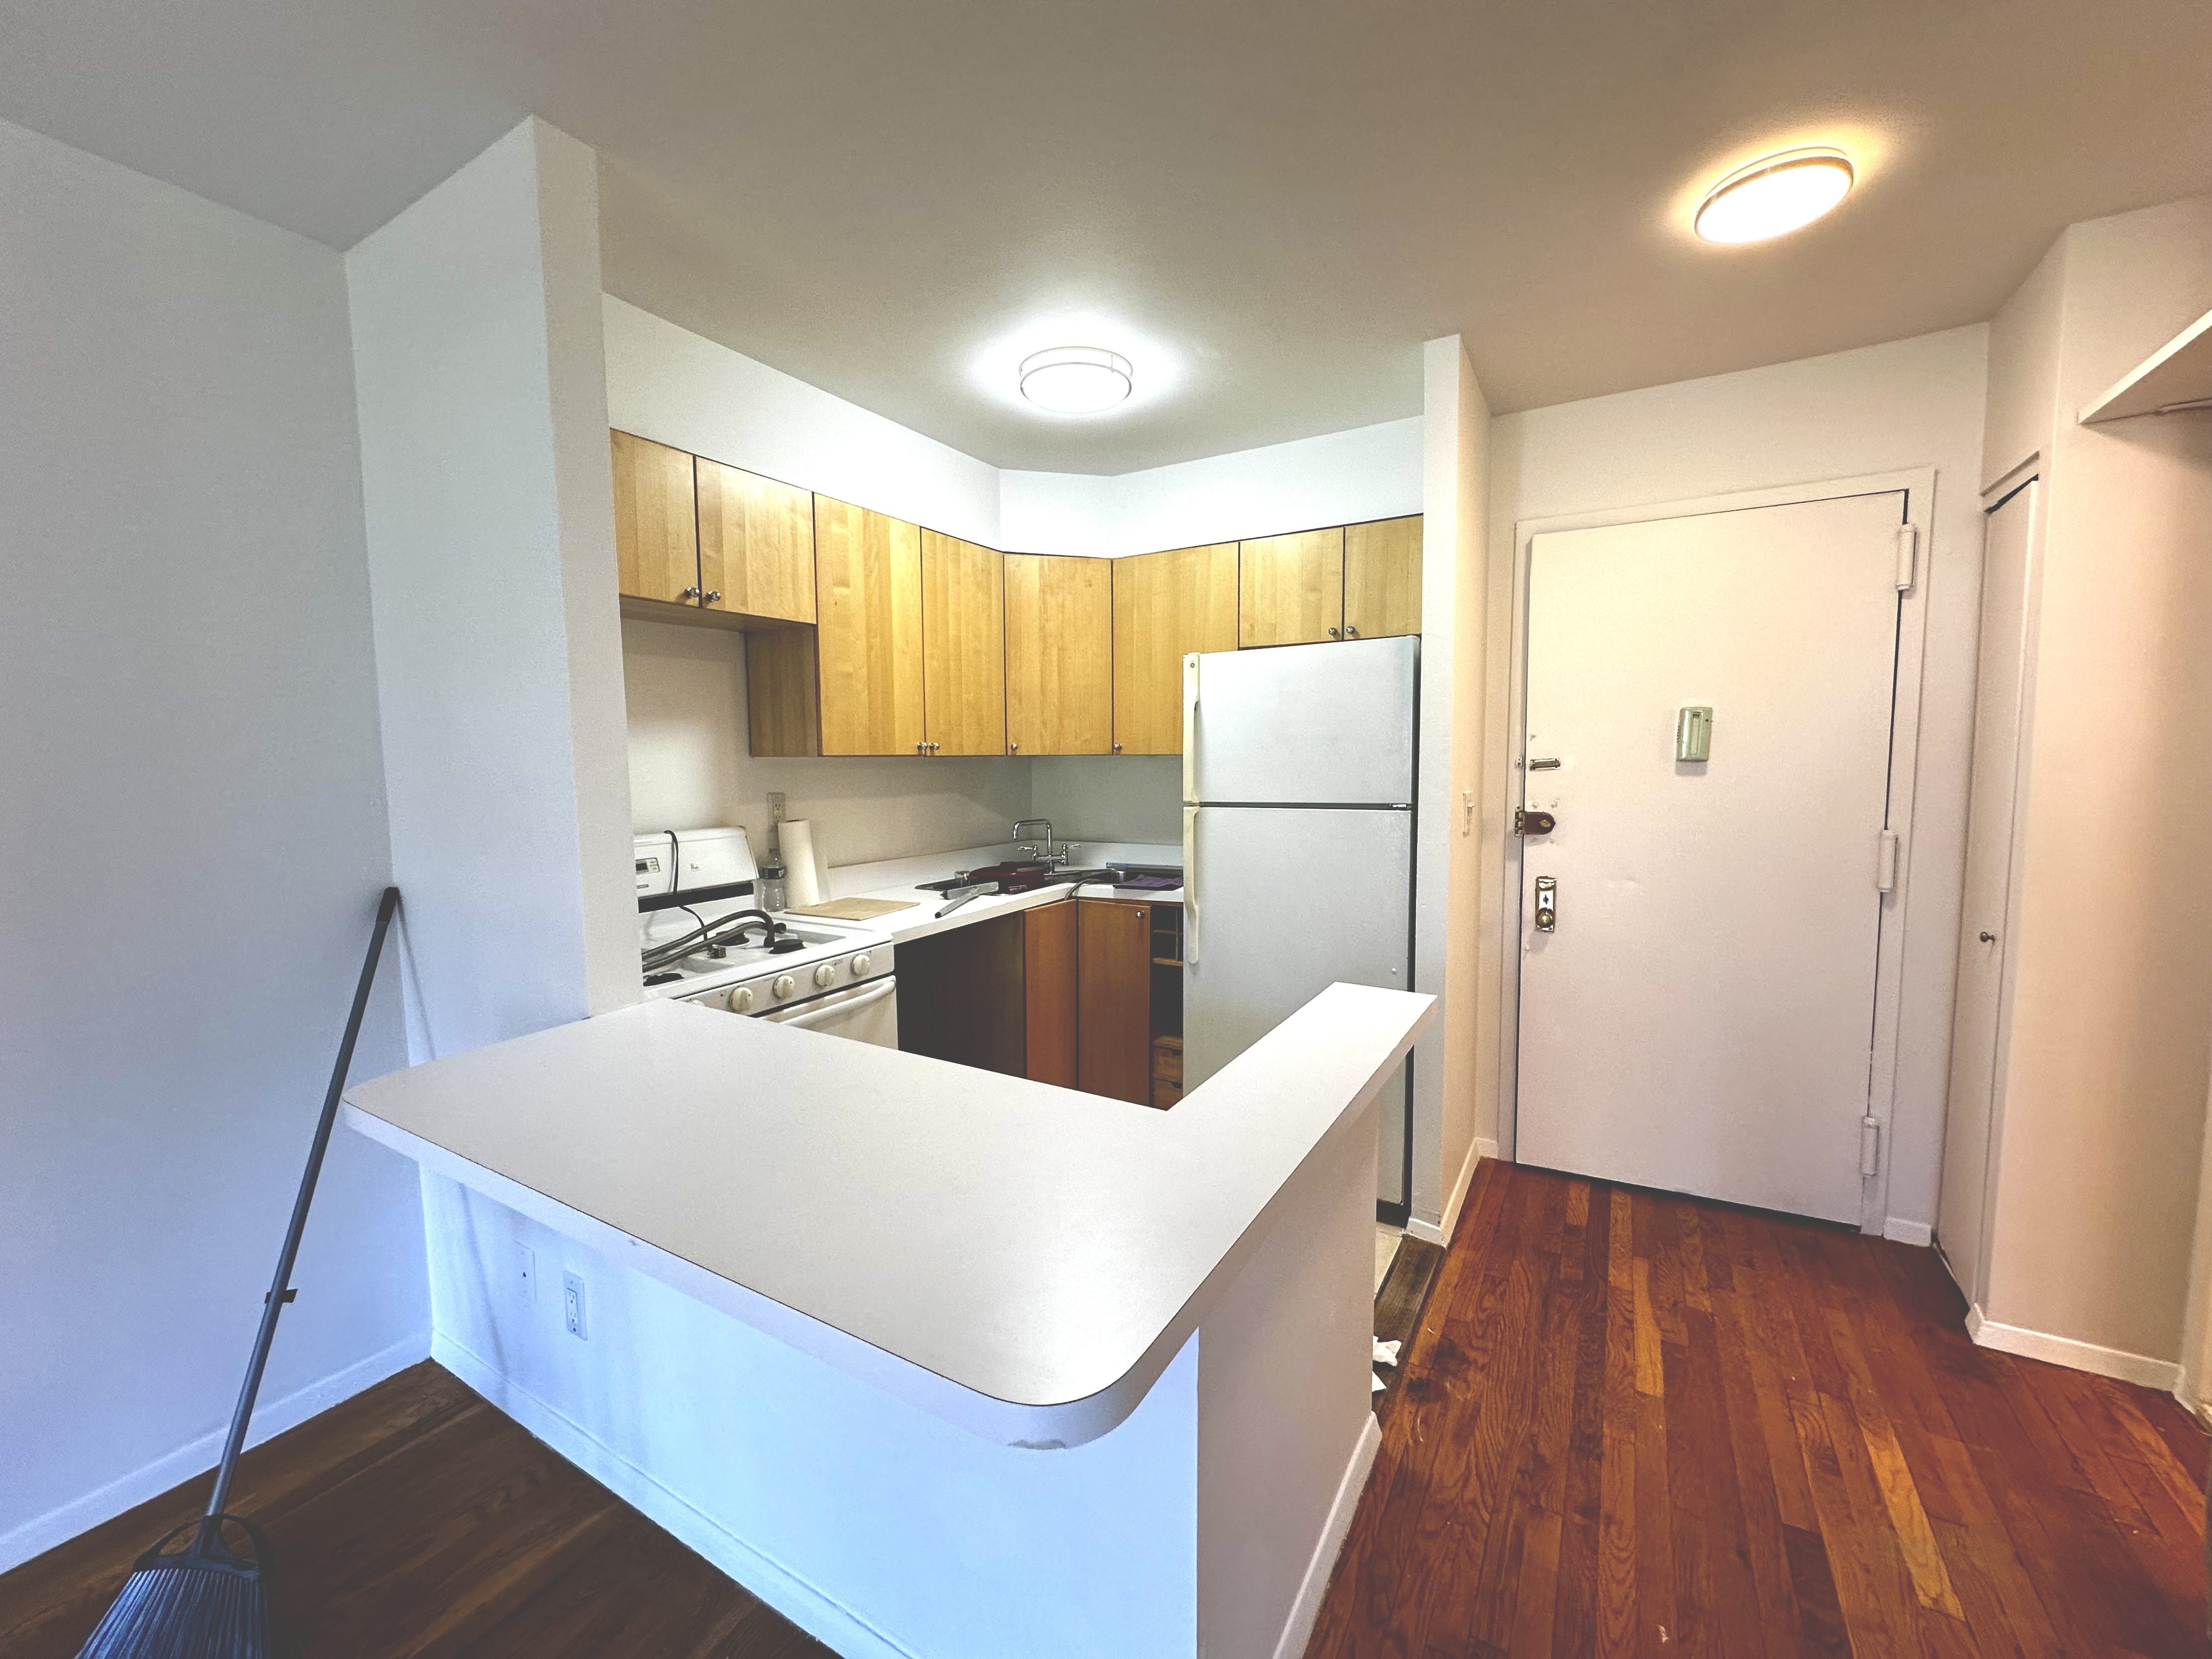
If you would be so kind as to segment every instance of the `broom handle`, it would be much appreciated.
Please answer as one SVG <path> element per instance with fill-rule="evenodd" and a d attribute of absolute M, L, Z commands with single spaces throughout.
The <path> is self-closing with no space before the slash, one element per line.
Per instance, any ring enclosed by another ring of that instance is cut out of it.
<path fill-rule="evenodd" d="M 223 1512 L 280 1315 L 286 1300 L 289 1279 L 349 1068 L 386 934 L 401 898 L 398 887 L 386 887 L 382 895 L 374 925 L 316 1131 L 216 1474 L 206 1515 L 210 1520 Z M 203 1528 L 193 1548 L 204 1554 L 210 1528 Z"/>

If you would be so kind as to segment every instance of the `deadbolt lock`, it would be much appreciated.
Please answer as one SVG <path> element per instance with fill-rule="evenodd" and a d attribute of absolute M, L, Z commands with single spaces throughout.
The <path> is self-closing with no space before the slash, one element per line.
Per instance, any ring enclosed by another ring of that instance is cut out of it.
<path fill-rule="evenodd" d="M 1555 930 L 1556 924 L 1556 879 L 1550 877 L 1538 877 L 1534 883 L 1534 927 L 1536 931 L 1548 933 Z"/>
<path fill-rule="evenodd" d="M 1514 819 L 1514 834 L 1522 836 L 1548 835 L 1556 828 L 1556 817 L 1549 811 L 1524 809 L 1516 810 Z"/>

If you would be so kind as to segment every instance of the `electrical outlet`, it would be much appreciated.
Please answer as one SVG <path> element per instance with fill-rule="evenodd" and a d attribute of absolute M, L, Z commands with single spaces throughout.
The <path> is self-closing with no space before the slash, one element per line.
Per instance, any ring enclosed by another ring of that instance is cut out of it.
<path fill-rule="evenodd" d="M 781 824 L 786 818 L 786 794 L 781 792 L 770 792 L 768 796 L 771 825 Z"/>
<path fill-rule="evenodd" d="M 517 1270 L 520 1293 L 524 1302 L 534 1304 L 538 1295 L 538 1273 L 534 1249 L 527 1244 L 517 1243 Z"/>
<path fill-rule="evenodd" d="M 588 1340 L 586 1285 L 580 1276 L 573 1273 L 565 1273 L 563 1278 L 563 1303 L 565 1324 L 568 1334 L 580 1340 Z"/>

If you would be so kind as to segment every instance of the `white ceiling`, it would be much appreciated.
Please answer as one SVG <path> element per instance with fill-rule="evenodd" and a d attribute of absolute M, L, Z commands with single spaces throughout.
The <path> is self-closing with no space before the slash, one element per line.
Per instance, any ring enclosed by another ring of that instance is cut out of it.
<path fill-rule="evenodd" d="M 1418 413 L 1419 342 L 1461 331 L 1495 408 L 1525 408 L 1891 339 L 1987 318 L 2065 223 L 2212 188 L 2212 6 L 2203 0 L 1346 0 L 1224 5 L 1214 0 L 817 0 L 772 6 L 688 0 L 9 0 L 0 39 L 0 114 L 343 248 L 534 110 L 601 153 L 608 288 L 625 298 L 1000 465 L 1109 473 Z M 1861 188 L 1832 218 L 1779 243 L 1718 250 L 1686 236 L 1686 192 L 1754 154 L 1811 139 L 1844 143 L 1863 159 Z M 1135 358 L 1140 396 L 1115 417 L 1044 420 L 976 372 L 1074 334 Z"/>

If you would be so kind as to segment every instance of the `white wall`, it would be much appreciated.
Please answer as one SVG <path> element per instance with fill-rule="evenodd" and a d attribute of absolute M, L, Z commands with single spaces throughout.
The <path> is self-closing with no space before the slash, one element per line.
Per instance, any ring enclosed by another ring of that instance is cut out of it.
<path fill-rule="evenodd" d="M 1181 842 L 1182 776 L 1180 757 L 1176 756 L 1042 757 L 1030 762 L 1031 812 L 1051 820 L 1060 838 L 1088 842 L 1131 842 L 1179 846 Z"/>
<path fill-rule="evenodd" d="M 0 620 L 0 857 L 9 875 L 0 966 L 0 1267 L 10 1291 L 0 1373 L 0 1570 L 210 1467 L 236 1391 L 380 890 L 389 876 L 343 270 L 331 251 L 7 124 L 0 127 L 0 559 L 7 589 Z M 343 1135 L 332 1146 L 257 1415 L 258 1438 L 291 1425 L 428 1352 L 428 1310 L 415 1172 L 381 1149 Z M 396 1000 L 374 1004 L 356 1067 L 366 1076 L 402 1062 Z"/>
<path fill-rule="evenodd" d="M 604 298 L 608 419 L 618 429 L 992 547 L 1000 547 L 1000 472 L 987 464 L 611 296 Z"/>
<path fill-rule="evenodd" d="M 1977 483 L 1981 467 L 1988 326 L 1976 325 L 1863 349 L 1504 416 L 1492 426 L 1490 712 L 1484 811 L 1502 811 L 1510 796 L 1506 709 L 1516 523 L 1540 519 L 1926 466 L 1936 469 L 1936 520 L 1927 561 L 1928 605 L 1915 836 L 1905 872 L 1911 902 L 1903 974 L 1898 1091 L 1893 1117 L 1888 1213 L 1901 1236 L 1923 1237 L 1935 1214 L 1948 1070 L 1970 751 L 1982 536 Z M 1503 841 L 1488 855 L 1485 886 L 1502 890 Z"/>
<path fill-rule="evenodd" d="M 613 537 L 599 321 L 595 159 L 575 140 L 530 119 L 355 248 L 346 258 L 358 385 L 367 530 L 395 877 L 412 900 L 406 936 L 411 1037 L 418 1058 L 455 1052 L 635 1000 L 638 986 Z"/>
<path fill-rule="evenodd" d="M 1101 479 L 1073 475 L 1010 471 L 1001 475 L 1001 550 L 1116 556 L 1239 539 L 1419 513 L 1423 500 L 1423 420 L 1415 417 Z"/>
<path fill-rule="evenodd" d="M 1996 1324 L 2064 1347 L 2031 1349 L 2143 1381 L 2164 1380 L 2180 1359 L 2212 1036 L 2212 415 L 2150 416 L 2087 428 L 2077 410 L 2212 305 L 2212 195 L 2072 226 L 1997 319 L 1985 477 L 1995 479 L 2033 454 L 2043 476 L 2043 532 L 2030 709 L 2023 744 L 2015 910 L 2006 971 L 2012 983 L 1984 1315 Z"/>
<path fill-rule="evenodd" d="M 632 814 L 639 832 L 733 823 L 745 827 L 757 853 L 767 846 L 769 791 L 786 793 L 788 817 L 811 820 L 817 846 L 827 864 L 841 866 L 1007 842 L 1014 822 L 1030 812 L 1032 768 L 1072 763 L 990 757 L 755 759 L 748 752 L 744 636 L 718 629 L 626 620 L 623 623 Z"/>

